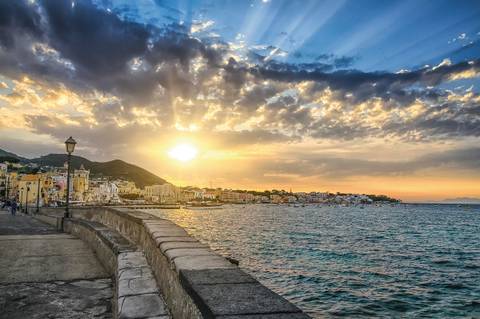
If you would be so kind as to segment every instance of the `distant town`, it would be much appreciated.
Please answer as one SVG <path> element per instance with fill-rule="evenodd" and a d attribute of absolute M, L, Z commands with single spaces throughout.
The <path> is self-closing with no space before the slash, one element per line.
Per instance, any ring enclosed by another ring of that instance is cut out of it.
<path fill-rule="evenodd" d="M 0 159 L 0 199 L 9 200 L 15 199 L 20 205 L 37 206 L 63 206 L 66 200 L 67 187 L 69 187 L 70 195 L 70 204 L 75 205 L 133 205 L 156 204 L 172 205 L 190 203 L 228 203 L 235 204 L 260 203 L 283 204 L 301 204 L 314 203 L 356 205 L 383 202 L 395 203 L 400 201 L 383 195 L 351 194 L 324 192 L 296 192 L 281 190 L 256 191 L 215 188 L 179 187 L 167 182 L 160 184 L 146 185 L 140 188 L 131 180 L 109 177 L 104 175 L 95 177 L 82 165 L 77 169 L 71 169 L 70 185 L 67 186 L 67 163 L 61 167 L 31 163 L 24 163 L 14 158 L 8 158 Z"/>

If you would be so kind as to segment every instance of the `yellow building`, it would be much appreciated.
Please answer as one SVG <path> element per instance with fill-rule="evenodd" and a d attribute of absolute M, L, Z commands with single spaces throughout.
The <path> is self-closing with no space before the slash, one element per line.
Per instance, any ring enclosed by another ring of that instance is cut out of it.
<path fill-rule="evenodd" d="M 153 202 L 168 203 L 176 203 L 180 198 L 181 194 L 181 190 L 172 184 L 166 183 L 167 184 L 145 186 L 144 193 L 144 197 L 148 200 Z"/>
<path fill-rule="evenodd" d="M 73 194 L 74 192 L 73 196 L 74 200 L 83 201 L 84 201 L 84 197 L 89 187 L 89 175 L 90 171 L 85 169 L 83 165 L 81 165 L 80 169 L 74 171 L 72 178 Z"/>
<path fill-rule="evenodd" d="M 8 192 L 8 196 L 9 198 L 13 198 L 17 197 L 18 191 L 18 173 L 16 172 L 9 172 L 8 174 L 7 172 L 6 187 L 7 185 L 6 190 Z"/>
<path fill-rule="evenodd" d="M 43 176 L 39 174 L 36 175 L 31 174 L 27 175 L 23 175 L 18 182 L 18 187 L 17 185 L 18 193 L 19 203 L 24 206 L 27 201 L 29 206 L 32 205 L 36 205 L 37 199 L 37 195 L 40 190 L 41 193 L 42 188 L 38 185 L 42 186 Z"/>
<path fill-rule="evenodd" d="M 118 188 L 118 193 L 121 194 L 138 194 L 141 192 L 140 191 L 136 186 L 134 182 L 130 181 L 120 181 L 116 183 Z"/>
<path fill-rule="evenodd" d="M 56 186 L 56 180 L 54 179 L 54 175 L 51 175 L 53 174 L 49 172 L 45 174 L 44 173 L 41 183 L 41 196 L 43 204 L 46 205 L 63 199 L 64 195 L 63 194 L 64 192 L 59 190 Z"/>

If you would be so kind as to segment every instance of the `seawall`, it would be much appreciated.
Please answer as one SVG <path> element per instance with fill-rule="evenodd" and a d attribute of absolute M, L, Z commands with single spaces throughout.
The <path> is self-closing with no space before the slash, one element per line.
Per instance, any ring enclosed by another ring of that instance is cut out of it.
<path fill-rule="evenodd" d="M 237 266 L 188 234 L 185 230 L 172 222 L 147 213 L 127 208 L 99 207 L 90 207 L 86 208 L 71 208 L 72 220 L 63 220 L 63 208 L 42 208 L 36 218 L 58 227 L 64 226 L 65 230 L 70 232 L 86 241 L 97 254 L 111 274 L 118 273 L 118 263 L 114 256 L 126 251 L 135 250 L 127 244 L 122 249 L 110 244 L 110 249 L 116 248 L 109 252 L 105 234 L 95 237 L 92 233 L 95 227 L 90 227 L 90 231 L 83 231 L 81 227 L 87 227 L 80 221 L 86 221 L 102 225 L 120 234 L 135 246 L 135 249 L 143 253 L 154 277 L 158 288 L 162 294 L 169 312 L 173 318 L 223 318 L 228 319 L 311 318 L 285 299 L 264 286 Z"/>

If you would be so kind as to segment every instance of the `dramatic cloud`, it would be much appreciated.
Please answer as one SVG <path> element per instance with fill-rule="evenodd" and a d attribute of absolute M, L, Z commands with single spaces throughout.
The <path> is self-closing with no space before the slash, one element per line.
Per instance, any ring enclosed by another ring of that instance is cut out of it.
<path fill-rule="evenodd" d="M 429 153 L 411 160 L 399 161 L 387 161 L 356 159 L 334 156 L 326 154 L 305 153 L 300 156 L 301 159 L 280 153 L 279 159 L 262 163 L 259 170 L 267 174 L 276 175 L 288 174 L 295 175 L 299 177 L 307 177 L 316 176 L 341 178 L 345 177 L 366 176 L 389 176 L 410 175 L 419 171 L 426 170 L 445 168 L 461 170 L 467 170 L 476 171 L 478 177 L 480 170 L 480 148 L 467 148 L 463 149 L 455 149 L 447 151 Z"/>
<path fill-rule="evenodd" d="M 480 69 L 480 60 L 455 64 L 446 63 L 409 72 L 391 73 L 382 72 L 368 73 L 352 70 L 332 71 L 350 66 L 355 58 L 328 54 L 318 56 L 314 62 L 293 64 L 270 58 L 277 48 L 269 47 L 261 50 L 269 52 L 262 56 L 257 48 L 247 48 L 226 43 L 217 38 L 195 38 L 191 34 L 212 26 L 212 22 L 195 22 L 190 28 L 177 24 L 165 25 L 161 28 L 121 19 L 112 12 L 102 10 L 87 1 L 74 2 L 54 1 L 26 2 L 16 1 L 1 3 L 0 62 L 3 75 L 15 79 L 27 76 L 38 82 L 56 86 L 59 82 L 80 96 L 111 95 L 109 101 L 99 99 L 88 106 L 88 119 L 77 113 L 74 121 L 87 121 L 95 124 L 91 128 L 103 131 L 105 125 L 111 126 L 112 122 L 130 124 L 147 121 L 155 127 L 185 127 L 187 121 L 207 130 L 256 131 L 258 126 L 274 135 L 290 136 L 293 142 L 300 136 L 349 139 L 384 136 L 389 135 L 412 139 L 478 136 L 478 95 L 472 94 L 470 99 L 452 103 L 448 101 L 454 93 L 432 88 L 444 82 L 477 76 Z M 43 126 L 32 121 L 32 114 L 25 114 L 32 129 L 40 133 L 52 133 Z M 15 88 L 7 99 L 12 99 L 19 94 Z M 382 107 L 377 106 L 378 100 L 382 101 Z"/>
<path fill-rule="evenodd" d="M 461 59 L 457 57 L 477 47 L 478 40 L 455 51 L 455 59 L 446 59 L 433 65 L 395 72 L 365 72 L 353 68 L 362 57 L 329 53 L 313 54 L 296 50 L 289 52 L 278 43 L 249 45 L 241 33 L 228 40 L 219 36 L 217 22 L 212 19 L 184 21 L 170 17 L 186 14 L 159 1 L 148 5 L 159 7 L 168 23 L 159 24 L 153 18 L 140 22 L 137 18 L 140 12 L 129 12 L 126 7 L 107 9 L 87 0 L 73 2 L 50 0 L 28 1 L 0 1 L 0 125 L 7 130 L 23 130 L 61 142 L 67 132 L 75 136 L 89 153 L 106 157 L 110 154 L 121 154 L 138 140 L 153 143 L 172 139 L 176 136 L 200 140 L 227 149 L 306 143 L 354 141 L 367 144 L 372 140 L 383 139 L 389 143 L 415 143 L 420 146 L 435 142 L 445 143 L 480 138 L 480 97 L 477 91 L 463 87 L 465 80 L 478 79 L 480 72 L 480 59 Z M 429 158 L 419 158 L 414 162 L 386 163 L 367 159 L 311 158 L 306 154 L 300 153 L 286 163 L 265 164 L 264 170 L 274 167 L 282 174 L 301 169 L 299 173 L 351 175 L 362 174 L 372 169 L 378 174 L 408 173 L 424 167 L 444 165 Z M 472 163 L 458 159 L 458 164 L 476 170 Z M 460 155 L 473 156 L 478 153 L 454 150 Z"/>

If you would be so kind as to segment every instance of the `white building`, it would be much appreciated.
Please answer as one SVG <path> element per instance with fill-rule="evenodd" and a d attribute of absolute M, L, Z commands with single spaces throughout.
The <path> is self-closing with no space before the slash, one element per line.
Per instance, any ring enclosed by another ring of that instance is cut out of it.
<path fill-rule="evenodd" d="M 146 186 L 144 190 L 144 198 L 148 200 L 153 202 L 168 203 L 174 203 L 178 201 L 180 197 L 181 193 L 180 189 L 172 184 L 167 183 L 162 185 L 156 185 Z"/>
<path fill-rule="evenodd" d="M 116 203 L 120 202 L 118 194 L 118 188 L 116 184 L 112 182 L 103 180 L 92 180 L 90 184 L 89 189 L 87 193 L 86 200 L 87 202 L 102 203 Z"/>
<path fill-rule="evenodd" d="M 140 189 L 137 188 L 135 183 L 131 181 L 128 181 L 120 180 L 115 182 L 117 185 L 119 194 L 138 194 L 140 193 Z"/>

